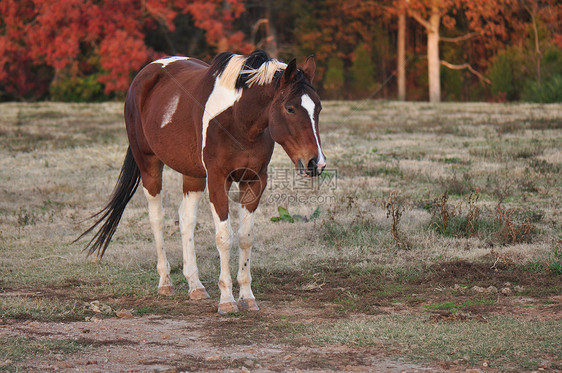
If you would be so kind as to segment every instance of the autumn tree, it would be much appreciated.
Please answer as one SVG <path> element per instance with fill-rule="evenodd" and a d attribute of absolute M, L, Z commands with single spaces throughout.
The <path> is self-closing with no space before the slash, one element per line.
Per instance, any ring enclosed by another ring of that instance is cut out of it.
<path fill-rule="evenodd" d="M 462 42 L 469 39 L 479 37 L 484 44 L 487 38 L 495 39 L 497 37 L 505 36 L 506 32 L 504 13 L 516 0 L 406 0 L 407 4 L 408 14 L 424 27 L 427 37 L 427 55 L 429 90 L 429 98 L 431 102 L 439 102 L 441 98 L 440 65 L 454 69 L 467 69 L 483 80 L 487 80 L 468 63 L 454 64 L 440 58 L 439 47 L 440 41 L 449 42 Z M 442 24 L 448 30 L 454 30 L 456 23 L 455 15 L 461 12 L 465 17 L 471 32 L 462 35 L 451 37 L 445 37 L 441 35 L 440 29 Z"/>
<path fill-rule="evenodd" d="M 124 0 L 120 1 L 98 0 L 2 0 L 0 6 L 0 84 L 8 93 L 20 98 L 30 95 L 37 97 L 50 85 L 55 85 L 70 77 L 86 77 L 96 73 L 96 80 L 105 85 L 105 93 L 126 92 L 133 73 L 149 60 L 163 54 L 145 44 L 146 34 L 160 26 L 172 32 L 175 28 L 174 21 L 179 14 L 190 14 L 196 27 L 205 31 L 206 42 L 217 51 L 226 50 L 249 49 L 242 33 L 233 31 L 233 21 L 245 10 L 240 0 L 176 0 L 172 1 L 158 0 Z"/>

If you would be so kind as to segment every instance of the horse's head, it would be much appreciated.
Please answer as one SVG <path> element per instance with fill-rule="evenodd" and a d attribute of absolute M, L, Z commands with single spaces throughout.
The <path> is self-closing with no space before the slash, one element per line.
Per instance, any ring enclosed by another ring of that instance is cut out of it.
<path fill-rule="evenodd" d="M 301 68 L 297 68 L 295 58 L 289 63 L 280 78 L 270 110 L 269 117 L 269 129 L 273 140 L 281 145 L 294 164 L 300 175 L 313 177 L 321 174 L 326 165 L 326 159 L 322 151 L 320 137 L 318 129 L 318 122 L 321 105 L 319 97 L 311 85 L 315 70 L 315 62 L 311 55 Z"/>

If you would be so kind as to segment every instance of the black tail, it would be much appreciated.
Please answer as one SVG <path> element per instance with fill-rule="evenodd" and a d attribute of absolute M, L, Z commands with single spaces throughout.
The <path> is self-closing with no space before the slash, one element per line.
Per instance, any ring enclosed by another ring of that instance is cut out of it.
<path fill-rule="evenodd" d="M 83 233 L 73 242 L 77 241 L 94 230 L 100 223 L 103 223 L 97 232 L 89 242 L 85 249 L 88 249 L 88 256 L 97 251 L 98 258 L 101 258 L 109 244 L 111 239 L 115 232 L 126 206 L 134 194 L 140 182 L 140 172 L 137 164 L 133 157 L 130 147 L 129 147 L 116 185 L 114 189 L 110 200 L 104 209 L 93 215 L 90 219 L 102 216 L 90 228 Z"/>

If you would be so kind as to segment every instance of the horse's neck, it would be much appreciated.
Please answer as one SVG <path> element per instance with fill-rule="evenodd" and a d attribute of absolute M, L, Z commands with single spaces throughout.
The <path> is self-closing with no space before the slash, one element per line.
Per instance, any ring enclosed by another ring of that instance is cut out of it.
<path fill-rule="evenodd" d="M 273 99 L 273 91 L 272 87 L 264 86 L 257 86 L 259 87 L 246 88 L 240 99 L 235 105 L 235 120 L 242 130 L 246 132 L 249 139 L 250 140 L 258 136 L 268 127 L 270 106 Z"/>

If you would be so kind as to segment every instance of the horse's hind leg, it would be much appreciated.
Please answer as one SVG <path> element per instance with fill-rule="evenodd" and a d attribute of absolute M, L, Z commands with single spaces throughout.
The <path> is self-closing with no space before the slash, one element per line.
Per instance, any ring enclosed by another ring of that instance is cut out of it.
<path fill-rule="evenodd" d="M 189 285 L 189 295 L 192 300 L 197 300 L 209 298 L 209 295 L 200 281 L 196 260 L 194 245 L 194 232 L 196 224 L 198 206 L 204 192 L 206 179 L 192 178 L 185 176 L 183 178 L 183 198 L 179 210 L 179 223 L 182 240 L 183 252 L 183 273 Z"/>
<path fill-rule="evenodd" d="M 145 158 L 140 167 L 144 193 L 148 202 L 149 218 L 154 237 L 158 260 L 157 264 L 157 268 L 160 278 L 158 288 L 158 293 L 164 295 L 173 295 L 174 293 L 172 282 L 170 278 L 170 267 L 163 244 L 163 227 L 164 219 L 161 190 L 162 190 L 162 172 L 163 166 L 162 162 L 155 157 Z"/>

